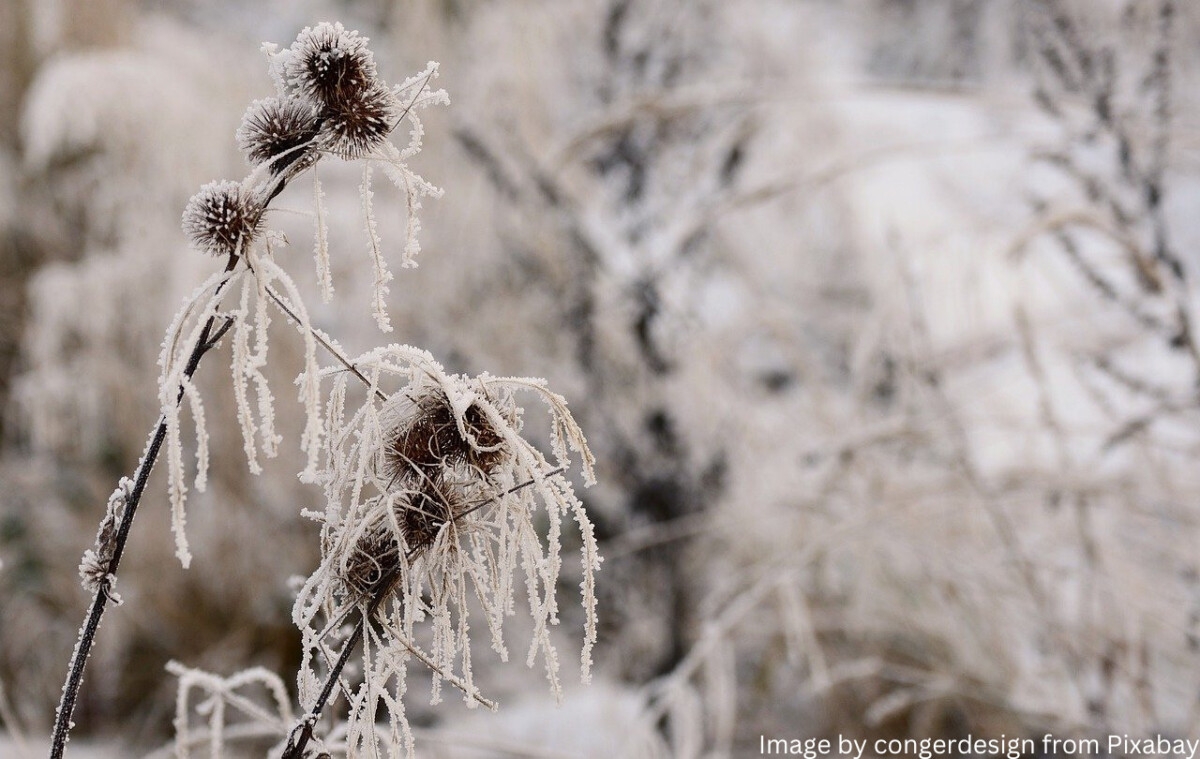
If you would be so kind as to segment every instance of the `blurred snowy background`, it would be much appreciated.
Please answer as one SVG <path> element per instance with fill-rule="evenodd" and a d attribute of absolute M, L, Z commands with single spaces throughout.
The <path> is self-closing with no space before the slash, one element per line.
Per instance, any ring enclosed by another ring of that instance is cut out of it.
<path fill-rule="evenodd" d="M 397 271 L 390 302 L 396 334 L 381 337 L 363 306 L 372 286 L 353 170 L 323 167 L 338 300 L 312 317 L 355 352 L 395 339 L 429 349 L 452 370 L 545 376 L 570 402 L 599 460 L 599 486 L 582 492 L 603 543 L 597 684 L 571 688 L 557 711 L 536 672 L 477 656 L 476 680 L 503 705 L 497 714 L 470 713 L 457 701 L 429 708 L 427 682 L 413 682 L 408 705 L 423 756 L 626 756 L 642 734 L 658 730 L 676 757 L 757 755 L 759 737 L 1148 733 L 1200 736 L 1200 160 L 1200 4 L 1167 0 L 379 0 L 229 3 L 116 0 L 2 0 L 0 21 L 0 721 L 11 732 L 45 736 L 86 599 L 75 571 L 117 478 L 131 471 L 154 419 L 158 345 L 175 306 L 219 264 L 188 250 L 178 223 L 185 200 L 206 180 L 246 174 L 232 135 L 248 102 L 272 92 L 259 43 L 290 41 L 302 26 L 333 18 L 370 36 L 382 76 L 397 82 L 437 59 L 453 105 L 427 114 L 426 150 L 413 167 L 447 192 L 424 206 L 420 268 Z M 175 704 L 168 659 L 224 674 L 259 664 L 290 678 L 300 655 L 288 581 L 317 562 L 316 526 L 298 517 L 319 495 L 298 482 L 300 407 L 280 401 L 287 446 L 259 478 L 247 473 L 222 358 L 198 372 L 214 440 L 209 490 L 190 502 L 191 570 L 174 560 L 162 473 L 156 473 L 120 577 L 125 604 L 104 622 L 77 713 L 79 741 L 101 741 L 122 757 L 164 744 Z M 278 213 L 271 222 L 288 233 L 302 286 L 312 293 L 310 220 Z M 375 200 L 385 243 L 397 262 L 405 211 L 382 185 Z M 275 382 L 286 384 L 301 367 L 296 333 L 277 323 Z M 276 205 L 308 210 L 312 188 L 299 182 Z M 563 656 L 577 649 L 581 621 L 564 610 Z"/>

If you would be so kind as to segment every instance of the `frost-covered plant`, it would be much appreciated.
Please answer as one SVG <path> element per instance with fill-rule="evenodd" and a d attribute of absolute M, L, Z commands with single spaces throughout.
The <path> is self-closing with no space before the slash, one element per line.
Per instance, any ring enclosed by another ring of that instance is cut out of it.
<path fill-rule="evenodd" d="M 470 624 L 474 603 L 482 614 L 494 651 L 507 661 L 504 621 L 515 613 L 520 586 L 514 576 L 519 564 L 533 628 L 526 664 L 542 659 L 552 691 L 559 696 L 558 659 L 548 632 L 558 621 L 557 591 L 563 521 L 572 518 L 580 529 L 585 630 L 581 661 L 583 679 L 588 680 L 596 629 L 594 574 L 601 564 L 591 523 L 565 476 L 571 450 L 581 456 L 585 483 L 593 480 L 593 458 L 563 399 L 535 378 L 449 375 L 427 351 L 390 344 L 323 372 L 332 379 L 324 424 L 326 461 L 318 476 L 327 496 L 326 510 L 307 514 L 322 524 L 322 563 L 299 590 L 292 618 L 302 632 L 304 654 L 297 684 L 306 715 L 295 721 L 280 678 L 254 669 L 228 679 L 175 664 L 170 669 L 180 677 L 176 746 L 179 757 L 204 743 L 219 757 L 227 740 L 280 737 L 283 757 L 318 755 L 412 755 L 415 742 L 403 705 L 409 665 L 414 661 L 433 672 L 433 704 L 439 702 L 443 682 L 462 691 L 469 706 L 496 707 L 475 685 L 472 674 Z M 521 435 L 524 411 L 515 400 L 523 392 L 543 401 L 550 415 L 552 452 L 550 460 Z M 350 714 L 318 738 L 315 727 L 326 708 L 342 692 L 347 696 Z M 367 383 L 366 402 L 350 414 L 347 401 L 353 379 Z M 275 701 L 266 705 L 237 691 L 250 684 L 264 685 Z M 349 656 L 363 642 L 362 666 L 356 679 L 346 673 Z M 355 612 L 359 617 L 347 636 L 338 636 L 339 627 Z M 204 717 L 205 727 L 192 729 L 192 711 Z M 402 387 L 389 395 L 380 388 L 398 381 Z M 207 695 L 193 706 L 193 690 Z"/>
<path fill-rule="evenodd" d="M 178 557 L 185 568 L 190 561 L 183 508 L 188 487 L 181 429 L 183 408 L 190 410 L 196 437 L 195 489 L 204 490 L 209 456 L 203 401 L 192 379 L 202 356 L 230 335 L 234 397 L 249 469 L 260 473 L 259 454 L 274 457 L 282 440 L 266 375 L 270 310 L 277 310 L 297 327 L 304 341 L 304 367 L 296 381 L 308 417 L 299 443 L 308 460 L 300 479 L 323 486 L 329 505 L 311 516 L 322 524 L 322 563 L 300 588 L 293 614 L 305 651 L 298 679 L 302 718 L 295 720 L 280 677 L 257 668 L 225 678 L 172 664 L 180 679 L 175 753 L 181 757 L 199 743 L 220 757 L 228 739 L 276 737 L 283 757 L 307 757 L 311 742 L 325 755 L 364 751 L 413 754 L 413 738 L 403 707 L 408 665 L 414 659 L 433 671 L 433 702 L 438 702 L 443 681 L 463 691 L 469 703 L 495 706 L 473 685 L 470 618 L 481 612 L 495 652 L 508 659 L 502 629 L 523 583 L 533 628 L 527 663 L 542 659 L 553 692 L 559 694 L 558 660 L 548 632 L 559 621 L 557 597 L 563 521 L 573 519 L 580 531 L 585 625 L 581 667 L 587 681 L 596 634 L 594 574 L 601 564 L 591 524 L 566 475 L 572 450 L 582 458 L 584 481 L 593 483 L 593 458 L 563 399 L 535 378 L 450 375 L 425 351 L 395 344 L 349 359 L 334 340 L 312 326 L 296 283 L 276 259 L 287 242 L 268 226 L 269 205 L 285 186 L 328 155 L 364 162 L 361 203 L 375 276 L 374 310 L 379 329 L 388 332 L 386 267 L 372 212 L 371 167 L 378 164 L 407 198 L 408 218 L 404 264 L 414 264 L 419 198 L 440 193 L 404 163 L 419 151 L 422 129 L 413 109 L 447 100 L 444 92 L 429 89 L 437 64 L 393 89 L 379 79 L 366 39 L 334 23 L 305 29 L 288 50 L 267 46 L 278 96 L 252 103 L 236 136 L 254 169 L 243 181 L 216 181 L 201 188 L 184 210 L 183 230 L 196 250 L 225 259 L 225 265 L 189 297 L 169 328 L 160 358 L 160 420 L 134 478 L 123 478 L 110 500 L 93 549 L 85 554 L 79 573 L 96 598 L 75 651 L 55 730 L 54 757 L 62 754 L 85 661 L 106 602 L 115 599 L 116 570 L 150 470 L 164 448 L 168 459 L 170 500 Z M 516 402 L 521 393 L 543 401 L 550 419 L 551 454 L 548 458 L 521 435 L 524 411 Z M 322 190 L 314 175 L 316 273 L 326 301 L 333 295 Z M 316 727 L 324 711 L 342 692 L 348 697 L 349 717 L 318 737 Z M 412 124 L 409 144 L 401 151 L 387 137 L 405 118 Z M 360 640 L 363 645 L 363 668 L 354 676 L 345 667 Z M 365 400 L 354 412 L 349 403 L 351 381 L 365 385 Z M 324 371 L 317 364 L 318 346 L 338 362 Z M 192 730 L 192 709 L 206 718 L 207 727 Z M 254 687 L 269 695 L 267 707 L 254 699 Z M 354 616 L 348 636 L 341 629 Z"/>
<path fill-rule="evenodd" d="M 106 602 L 119 600 L 113 589 L 130 528 L 152 468 L 166 447 L 177 554 L 185 567 L 191 558 L 184 532 L 185 473 L 180 417 L 185 398 L 197 433 L 195 488 L 205 489 L 209 456 L 203 402 L 192 379 L 201 359 L 227 335 L 232 335 L 232 369 L 237 407 L 250 469 L 259 472 L 258 452 L 273 456 L 281 439 L 275 428 L 274 402 L 264 374 L 268 348 L 269 306 L 273 304 L 298 326 L 305 340 L 305 367 L 297 381 L 309 417 L 300 444 L 308 454 L 307 476 L 315 476 L 322 442 L 317 344 L 338 352 L 335 344 L 312 328 L 294 281 L 274 260 L 284 240 L 267 229 L 268 206 L 287 183 L 327 155 L 363 160 L 362 206 L 375 274 L 374 310 L 379 327 L 389 330 L 385 301 L 390 274 L 383 259 L 372 208 L 371 166 L 377 163 L 406 196 L 409 213 L 404 263 L 411 266 L 418 250 L 416 213 L 422 196 L 440 194 L 438 190 L 409 169 L 405 161 L 420 151 L 422 130 L 416 109 L 449 101 L 444 91 L 429 88 L 437 72 L 436 63 L 393 89 L 377 77 L 364 37 L 327 22 L 303 31 L 291 48 L 281 51 L 267 45 L 273 71 L 292 62 L 319 62 L 293 76 L 277 78 L 278 98 L 285 108 L 261 100 L 250 108 L 238 138 L 255 168 L 244 180 L 214 182 L 201 189 L 186 206 L 182 227 L 196 249 L 227 259 L 224 270 L 213 275 L 187 299 L 167 331 L 160 359 L 159 399 L 161 415 L 133 477 L 123 480 L 111 498 L 98 534 L 96 548 L 85 553 L 80 569 L 85 587 L 95 594 L 74 652 L 56 718 L 51 756 L 62 757 L 82 676 Z M 332 295 L 322 189 L 314 173 L 317 267 L 324 297 Z M 402 150 L 387 138 L 406 118 L 411 125 L 410 140 Z M 353 51 L 354 77 L 346 77 L 342 52 Z M 332 74 L 338 87 L 316 88 Z M 225 303 L 227 294 L 239 293 L 232 308 Z"/>
<path fill-rule="evenodd" d="M 582 433 L 567 410 L 565 400 L 534 378 L 449 375 L 426 351 L 391 344 L 353 359 L 370 384 L 366 402 L 354 412 L 347 411 L 347 372 L 335 372 L 326 415 L 327 462 L 321 476 L 328 500 L 325 512 L 309 514 L 322 524 L 322 564 L 300 588 L 292 618 L 303 632 L 305 654 L 298 681 L 301 702 L 313 705 L 289 739 L 290 755 L 299 756 L 327 699 L 342 689 L 350 701 L 344 741 L 349 755 L 388 744 L 390 757 L 412 749 L 412 735 L 402 707 L 409 665 L 414 660 L 433 671 L 433 704 L 438 702 L 443 681 L 462 691 L 469 705 L 494 706 L 473 683 L 470 642 L 472 604 L 477 604 L 496 653 L 507 661 L 503 624 L 515 611 L 521 584 L 513 579 L 519 565 L 533 630 L 526 663 L 532 667 L 540 656 L 553 692 L 559 694 L 558 660 L 548 632 L 558 621 L 557 593 L 563 520 L 574 519 L 581 533 L 583 603 L 586 617 L 581 666 L 586 681 L 596 632 L 594 573 L 601 564 L 592 526 L 564 474 L 571 449 L 582 457 L 585 482 L 593 480 L 593 462 Z M 552 461 L 522 437 L 523 409 L 516 404 L 518 394 L 530 394 L 545 404 L 551 419 Z M 321 683 L 317 663 L 337 660 L 341 665 L 360 637 L 364 646 L 361 684 L 347 686 L 336 663 Z M 334 630 L 356 609 L 363 613 L 340 654 L 330 642 Z M 390 381 L 405 383 L 389 396 L 377 391 Z M 375 729 L 381 716 L 388 719 L 384 736 Z M 431 640 L 426 649 L 419 641 L 422 632 Z M 544 539 L 538 519 L 548 522 Z"/>
<path fill-rule="evenodd" d="M 160 386 L 170 454 L 170 482 L 179 556 L 186 567 L 190 557 L 183 531 L 183 503 L 186 492 L 178 430 L 178 400 L 170 398 L 173 388 L 181 388 L 196 421 L 198 443 L 196 487 L 203 490 L 207 457 L 202 406 L 189 377 L 185 377 L 188 351 L 212 319 L 220 319 L 232 329 L 234 391 L 247 459 L 252 472 L 259 472 L 258 452 L 273 456 L 280 440 L 275 428 L 273 398 L 262 370 L 267 361 L 269 308 L 272 304 L 299 327 L 305 341 L 305 369 L 297 383 L 309 417 L 300 444 L 308 454 L 307 478 L 315 475 L 320 439 L 317 345 L 335 346 L 312 329 L 299 291 L 289 274 L 274 260 L 284 241 L 264 228 L 267 206 L 288 182 L 329 154 L 363 160 L 361 200 L 372 263 L 375 270 L 374 314 L 382 331 L 391 330 L 385 305 L 391 273 L 382 254 L 372 206 L 371 165 L 377 162 L 408 199 L 409 216 L 404 264 L 411 265 L 418 250 L 416 213 L 421 197 L 441 192 L 409 169 L 405 162 L 420 150 L 423 131 L 415 109 L 449 101 L 444 91 L 429 89 L 438 67 L 431 62 L 425 71 L 391 90 L 377 76 L 364 38 L 333 23 L 305 29 L 290 48 L 282 51 L 265 45 L 273 70 L 298 68 L 296 75 L 277 76 L 278 97 L 254 102 L 245 115 L 236 137 L 255 169 L 241 183 L 226 180 L 205 185 L 189 202 L 183 216 L 183 229 L 197 250 L 227 258 L 227 268 L 199 289 L 178 314 L 164 345 Z M 322 189 L 314 172 L 315 260 L 324 299 L 329 300 L 333 292 Z M 405 117 L 412 125 L 409 144 L 401 151 L 387 138 Z M 309 59 L 344 60 L 334 52 L 354 50 L 354 66 L 318 66 Z M 374 107 L 360 100 L 388 99 L 387 119 L 377 120 Z M 236 306 L 224 306 L 224 294 L 235 282 L 241 286 Z M 352 157 L 344 148 L 346 133 L 358 135 Z M 337 88 L 325 80 L 329 68 L 336 74 Z"/>
<path fill-rule="evenodd" d="M 219 757 L 226 742 L 244 738 L 279 737 L 284 759 L 317 755 L 413 755 L 414 739 L 404 708 L 409 666 L 414 661 L 433 672 L 432 704 L 439 702 L 443 682 L 461 691 L 469 706 L 496 707 L 473 683 L 471 641 L 473 609 L 484 620 L 493 650 L 507 661 L 504 622 L 515 613 L 522 583 L 533 630 L 525 662 L 532 667 L 541 657 L 552 692 L 561 696 L 558 658 L 548 633 L 559 620 L 557 596 L 563 523 L 572 519 L 580 531 L 584 625 L 581 676 L 588 681 L 597 631 L 595 581 L 600 559 L 592 525 L 565 475 L 572 450 L 581 457 L 585 483 L 592 483 L 594 460 L 563 399 L 535 378 L 450 375 L 427 351 L 389 344 L 322 372 L 332 380 L 324 419 L 325 461 L 317 476 L 327 496 L 326 510 L 306 514 L 322 524 L 322 562 L 300 587 L 292 618 L 302 633 L 304 653 L 297 686 L 306 715 L 296 721 L 287 702 L 264 705 L 236 691 L 256 682 L 275 694 L 285 689 L 280 679 L 255 670 L 228 679 L 173 664 L 172 671 L 180 676 L 176 748 L 179 757 L 204 743 Z M 551 458 L 547 457 L 522 436 L 524 410 L 516 402 L 521 393 L 543 401 L 550 416 Z M 348 716 L 317 737 L 317 722 L 340 693 L 348 699 Z M 359 380 L 366 384 L 366 401 L 351 413 L 347 399 Z M 345 671 L 358 643 L 363 643 L 362 665 L 356 677 Z M 194 706 L 189 696 L 195 689 L 208 695 Z M 205 726 L 193 730 L 192 711 L 202 716 Z M 345 635 L 339 631 L 354 613 L 358 619 Z M 401 388 L 388 395 L 381 388 L 398 383 Z M 240 715 L 228 721 L 227 706 Z"/>

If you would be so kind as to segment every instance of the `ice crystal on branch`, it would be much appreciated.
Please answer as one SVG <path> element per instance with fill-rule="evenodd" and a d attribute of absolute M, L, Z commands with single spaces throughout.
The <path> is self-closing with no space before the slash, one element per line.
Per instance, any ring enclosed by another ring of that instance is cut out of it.
<path fill-rule="evenodd" d="M 179 678 L 174 724 L 176 732 L 174 756 L 184 759 L 191 756 L 191 749 L 199 745 L 207 745 L 209 750 L 204 753 L 212 757 L 223 757 L 226 743 L 238 739 L 281 736 L 294 719 L 286 686 L 277 675 L 260 667 L 247 669 L 226 678 L 171 661 L 167 665 L 167 671 Z M 192 727 L 192 712 L 200 716 L 205 724 L 199 731 Z M 193 692 L 201 697 L 193 702 Z"/>
<path fill-rule="evenodd" d="M 114 491 L 110 496 L 106 508 L 106 513 L 99 526 L 94 549 L 89 549 L 84 553 L 79 568 L 79 572 L 84 589 L 90 592 L 102 591 L 109 594 L 110 598 L 119 603 L 120 599 L 112 590 L 116 578 L 111 572 L 111 565 L 115 549 L 115 542 L 134 483 L 128 478 L 123 477 Z"/>

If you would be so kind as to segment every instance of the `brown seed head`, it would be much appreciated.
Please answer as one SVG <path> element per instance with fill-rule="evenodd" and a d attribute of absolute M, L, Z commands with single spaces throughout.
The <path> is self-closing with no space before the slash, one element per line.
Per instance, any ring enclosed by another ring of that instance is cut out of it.
<path fill-rule="evenodd" d="M 463 416 L 463 427 L 471 439 L 465 437 L 459 427 L 446 393 L 440 388 L 432 388 L 413 398 L 411 411 L 390 433 L 384 455 L 384 475 L 395 478 L 416 474 L 426 476 L 444 469 L 466 468 L 485 474 L 491 474 L 509 455 L 505 441 L 477 402 L 469 406 Z"/>
<path fill-rule="evenodd" d="M 348 31 L 339 23 L 331 24 L 327 22 L 303 29 L 290 48 L 284 75 L 287 82 L 303 96 L 323 108 L 335 107 L 378 85 L 374 58 L 367 46 L 368 39 L 353 31 Z"/>
<path fill-rule="evenodd" d="M 386 521 L 381 520 L 363 531 L 350 552 L 335 569 L 336 575 L 343 585 L 347 595 L 357 600 L 368 600 L 380 590 L 381 584 L 387 578 L 394 575 L 401 563 L 399 543 Z"/>
<path fill-rule="evenodd" d="M 238 143 L 252 165 L 258 166 L 272 159 L 271 171 L 277 175 L 298 173 L 314 164 L 318 155 L 313 146 L 305 147 L 318 134 L 320 122 L 311 104 L 293 97 L 282 100 L 271 98 L 255 101 L 246 112 L 236 135 Z"/>
<path fill-rule="evenodd" d="M 355 93 L 328 105 L 321 112 L 326 149 L 340 157 L 349 160 L 365 157 L 386 139 L 393 129 L 398 119 L 398 102 L 394 94 L 385 86 L 379 85 Z"/>
<path fill-rule="evenodd" d="M 350 552 L 338 568 L 337 574 L 349 596 L 367 601 L 382 589 L 382 583 L 389 579 L 394 580 L 402 561 L 400 544 L 393 525 L 399 525 L 409 557 L 414 556 L 430 546 L 447 523 L 456 520 L 470 508 L 462 486 L 443 477 L 421 477 L 415 476 L 395 481 L 391 492 L 394 523 L 383 510 L 376 512 L 374 521 L 362 531 Z"/>
<path fill-rule="evenodd" d="M 260 233 L 263 219 L 263 206 L 255 197 L 244 191 L 239 183 L 227 180 L 207 183 L 189 200 L 182 217 L 182 227 L 195 249 L 220 257 L 235 255 L 251 243 Z"/>

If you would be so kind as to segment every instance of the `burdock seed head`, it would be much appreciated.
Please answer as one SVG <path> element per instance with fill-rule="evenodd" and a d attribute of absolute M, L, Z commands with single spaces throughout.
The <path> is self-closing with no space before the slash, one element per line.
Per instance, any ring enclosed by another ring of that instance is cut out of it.
<path fill-rule="evenodd" d="M 367 46 L 368 39 L 353 31 L 348 31 L 339 23 L 332 24 L 325 22 L 303 30 L 291 46 L 284 74 L 287 83 L 303 96 L 323 107 L 335 107 L 378 85 L 373 57 Z"/>
<path fill-rule="evenodd" d="M 396 96 L 384 85 L 375 85 L 326 106 L 322 112 L 325 148 L 343 159 L 352 160 L 367 156 L 388 137 L 399 118 L 399 106 Z"/>
<path fill-rule="evenodd" d="M 468 509 L 463 483 L 455 482 L 439 473 L 434 476 L 422 476 L 419 480 L 414 478 L 400 482 L 400 495 L 395 501 L 396 519 L 402 529 L 405 541 L 410 551 L 419 551 L 431 545 L 444 525 L 457 519 Z"/>
<path fill-rule="evenodd" d="M 469 510 L 469 505 L 461 484 L 451 482 L 439 475 L 435 477 L 410 477 L 396 482 L 388 501 L 393 513 L 389 516 L 385 508 L 373 508 L 350 550 L 334 569 L 348 596 L 366 602 L 382 589 L 389 578 L 394 580 L 402 563 L 401 544 L 394 527 L 399 526 L 405 551 L 410 559 L 431 545 L 445 525 L 457 519 Z"/>
<path fill-rule="evenodd" d="M 319 131 L 320 121 L 311 104 L 298 98 L 290 97 L 285 99 L 271 98 L 255 101 L 248 109 L 236 134 L 239 147 L 245 152 L 250 163 L 257 166 L 271 160 L 271 172 L 277 175 L 297 173 L 310 167 L 316 160 L 318 154 L 311 144 Z"/>
<path fill-rule="evenodd" d="M 263 218 L 263 205 L 252 194 L 245 191 L 239 183 L 225 180 L 212 182 L 203 186 L 188 202 L 182 218 L 182 228 L 195 249 L 220 257 L 237 255 L 260 234 Z"/>
<path fill-rule="evenodd" d="M 471 403 L 463 413 L 461 430 L 454 410 L 446 393 L 441 387 L 430 387 L 403 399 L 406 406 L 399 409 L 399 418 L 387 436 L 384 452 L 384 474 L 389 477 L 405 476 L 410 473 L 428 474 L 442 469 L 467 467 L 476 472 L 487 474 L 494 472 L 510 455 L 508 445 L 478 401 Z"/>

